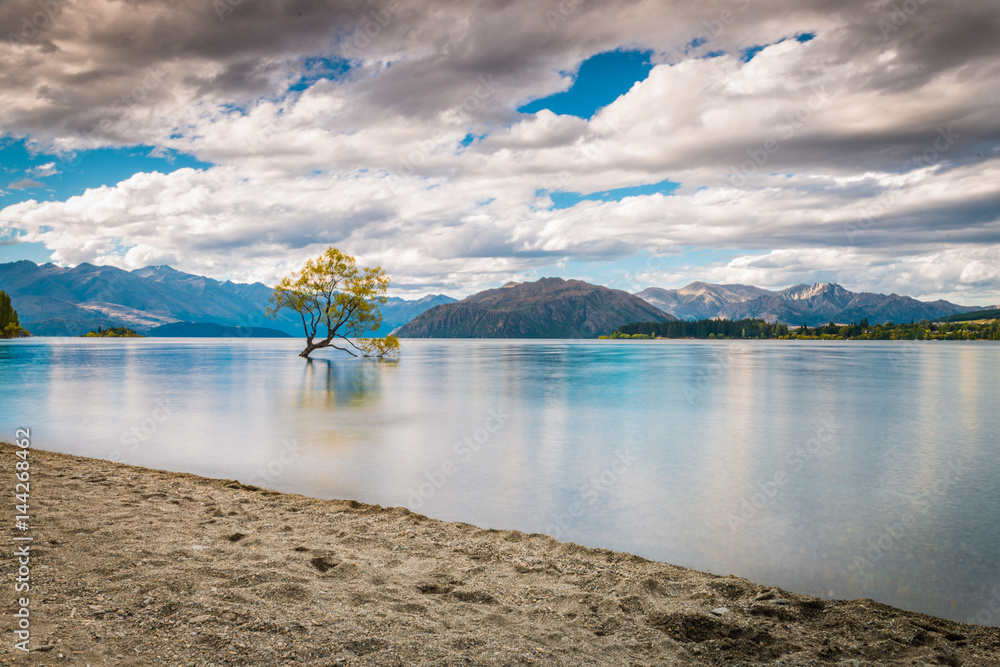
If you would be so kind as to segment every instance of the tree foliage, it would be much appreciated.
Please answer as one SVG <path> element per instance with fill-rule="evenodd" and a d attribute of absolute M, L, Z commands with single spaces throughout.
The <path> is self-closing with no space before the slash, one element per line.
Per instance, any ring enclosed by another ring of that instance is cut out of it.
<path fill-rule="evenodd" d="M 773 324 L 762 320 L 748 319 L 736 321 L 724 319 L 704 319 L 695 321 L 682 320 L 663 322 L 650 322 L 627 324 L 611 334 L 610 338 L 625 338 L 636 339 L 664 337 L 662 338 L 710 338 L 777 338 L 790 335 L 787 325 L 778 323 Z"/>
<path fill-rule="evenodd" d="M 280 281 L 270 299 L 271 306 L 266 310 L 272 318 L 282 309 L 288 309 L 300 316 L 306 339 L 306 347 L 299 355 L 307 359 L 314 350 L 330 347 L 358 356 L 385 358 L 398 356 L 399 340 L 391 335 L 384 338 L 366 338 L 364 334 L 379 328 L 383 320 L 378 307 L 386 303 L 386 293 L 390 280 L 381 267 L 358 267 L 354 258 L 330 246 L 320 257 L 307 261 L 302 270 L 285 277 Z"/>
<path fill-rule="evenodd" d="M 769 338 L 811 340 L 1000 340 L 1000 320 L 972 322 L 930 322 L 926 320 L 904 324 L 870 324 L 866 317 L 846 325 L 831 323 L 810 328 L 804 324 L 796 330 L 790 330 L 786 324 L 773 324 L 758 320 L 706 320 L 634 323 L 622 326 L 608 337 L 613 338 L 639 339 L 660 337 L 669 338 Z"/>
<path fill-rule="evenodd" d="M 144 337 L 135 331 L 123 325 L 123 326 L 103 328 L 100 325 L 96 331 L 92 330 L 81 337 Z"/>
<path fill-rule="evenodd" d="M 10 296 L 5 291 L 0 291 L 0 338 L 14 338 L 30 336 L 30 332 L 21 327 L 17 312 L 14 310 Z"/>
<path fill-rule="evenodd" d="M 973 322 L 931 322 L 926 320 L 900 324 L 888 323 L 871 325 L 865 317 L 859 322 L 853 322 L 848 325 L 829 324 L 817 326 L 811 329 L 801 326 L 792 337 L 798 339 L 817 340 L 1000 340 L 1000 320 Z"/>
<path fill-rule="evenodd" d="M 1000 309 L 990 309 L 957 314 L 943 318 L 941 322 L 964 322 L 982 320 L 994 320 L 1000 317 Z"/>

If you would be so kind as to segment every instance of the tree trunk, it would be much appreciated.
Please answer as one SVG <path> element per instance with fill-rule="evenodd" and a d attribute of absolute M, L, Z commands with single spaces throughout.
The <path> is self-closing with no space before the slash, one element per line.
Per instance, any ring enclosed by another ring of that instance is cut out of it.
<path fill-rule="evenodd" d="M 307 341 L 306 347 L 299 355 L 300 357 L 308 359 L 313 351 L 327 347 L 329 347 L 329 340 L 322 340 L 315 344 L 311 339 Z"/>
<path fill-rule="evenodd" d="M 312 337 L 307 337 L 307 343 L 306 347 L 298 356 L 308 359 L 313 351 L 331 346 L 332 334 L 330 337 L 320 340 L 316 343 Z M 334 346 L 337 349 L 341 349 Z"/>
<path fill-rule="evenodd" d="M 299 355 L 300 357 L 308 359 L 313 351 L 322 346 L 314 344 L 314 334 L 310 336 L 307 330 L 306 341 L 306 347 Z"/>

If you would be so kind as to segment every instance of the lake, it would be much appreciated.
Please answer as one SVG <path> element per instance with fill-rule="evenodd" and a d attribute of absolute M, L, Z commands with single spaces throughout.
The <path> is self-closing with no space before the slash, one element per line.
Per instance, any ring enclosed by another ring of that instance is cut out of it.
<path fill-rule="evenodd" d="M 310 363 L 298 357 L 298 340 L 156 339 L 29 339 L 0 343 L 0 439 L 12 441 L 16 427 L 31 427 L 34 447 L 250 483 L 321 498 L 348 498 L 388 506 L 403 505 L 434 518 L 554 535 L 563 540 L 635 553 L 644 557 L 827 597 L 863 597 L 952 619 L 1000 626 L 1000 345 L 982 342 L 405 340 L 400 362 L 365 360 L 323 350 Z"/>

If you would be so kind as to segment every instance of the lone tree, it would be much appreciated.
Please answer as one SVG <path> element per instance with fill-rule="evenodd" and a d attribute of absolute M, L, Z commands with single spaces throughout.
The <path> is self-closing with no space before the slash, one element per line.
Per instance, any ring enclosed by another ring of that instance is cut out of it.
<path fill-rule="evenodd" d="M 307 359 L 314 350 L 329 347 L 357 356 L 385 358 L 398 356 L 399 340 L 391 335 L 381 338 L 364 338 L 365 333 L 379 328 L 383 320 L 378 307 L 386 302 L 386 291 L 390 281 L 381 267 L 356 267 L 356 259 L 330 246 L 324 254 L 313 260 L 308 260 L 302 270 L 285 277 L 278 283 L 271 297 L 267 313 L 273 319 L 283 307 L 300 315 L 306 338 L 306 348 L 298 355 Z"/>
<path fill-rule="evenodd" d="M 13 338 L 30 336 L 31 333 L 21 327 L 17 313 L 14 309 L 9 295 L 5 291 L 0 291 L 0 338 Z"/>

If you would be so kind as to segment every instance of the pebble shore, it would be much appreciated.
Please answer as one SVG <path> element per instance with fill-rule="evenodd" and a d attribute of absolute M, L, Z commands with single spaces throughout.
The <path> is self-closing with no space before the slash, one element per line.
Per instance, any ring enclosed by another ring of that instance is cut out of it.
<path fill-rule="evenodd" d="M 721 577 L 606 550 L 586 548 L 541 535 L 436 521 L 402 508 L 384 508 L 351 501 L 324 501 L 251 487 L 232 480 L 214 480 L 31 449 L 31 652 L 16 650 L 12 631 L 0 646 L 2 665 L 299 665 L 1000 665 L 1000 629 L 960 624 L 897 609 L 868 600 L 832 601 L 793 594 L 733 577 Z M 16 556 L 2 559 L 8 611 L 15 609 Z M 14 462 L 14 446 L 0 443 L 3 461 Z M 5 627 L 13 629 L 14 617 L 7 613 Z"/>

